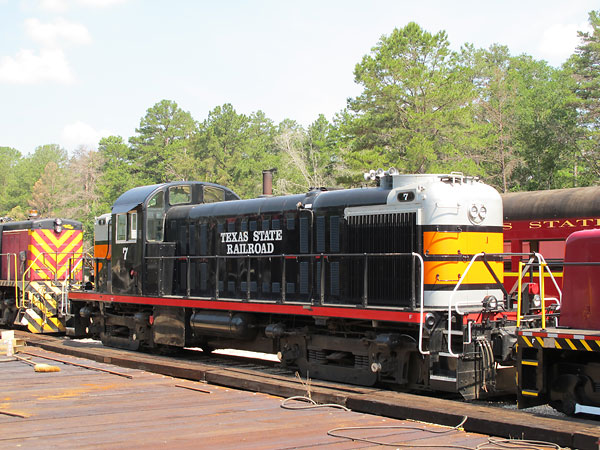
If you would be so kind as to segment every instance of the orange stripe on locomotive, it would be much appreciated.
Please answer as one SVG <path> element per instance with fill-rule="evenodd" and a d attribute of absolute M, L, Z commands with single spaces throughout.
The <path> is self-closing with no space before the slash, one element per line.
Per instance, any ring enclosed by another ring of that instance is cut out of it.
<path fill-rule="evenodd" d="M 482 252 L 489 253 L 502 253 L 502 232 L 469 232 L 424 232 L 423 237 L 424 251 L 429 257 L 466 255 L 466 259 L 459 261 L 452 259 L 445 261 L 425 261 L 425 285 L 442 285 L 455 286 L 469 264 L 471 259 L 470 255 Z M 496 283 L 494 279 L 482 260 L 478 259 L 472 266 L 463 283 L 475 285 L 479 284 L 484 285 Z M 503 274 L 502 261 L 489 261 L 489 265 L 495 273 L 498 279 L 502 282 Z"/>

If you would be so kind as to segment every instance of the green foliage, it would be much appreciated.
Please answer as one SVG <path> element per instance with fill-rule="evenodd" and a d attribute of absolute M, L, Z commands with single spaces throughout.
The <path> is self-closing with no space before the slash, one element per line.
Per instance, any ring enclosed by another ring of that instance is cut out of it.
<path fill-rule="evenodd" d="M 0 213 L 4 215 L 11 209 L 9 206 L 10 201 L 7 195 L 7 185 L 12 179 L 15 166 L 19 161 L 22 156 L 18 150 L 8 147 L 0 147 Z"/>
<path fill-rule="evenodd" d="M 133 163 L 138 169 L 139 180 L 148 184 L 175 180 L 186 179 L 189 175 L 190 166 L 189 161 L 185 156 L 191 149 L 191 139 L 196 129 L 196 123 L 189 112 L 184 111 L 173 101 L 163 100 L 147 110 L 146 115 L 141 119 L 140 126 L 136 130 L 137 136 L 130 138 L 131 149 L 130 158 Z"/>
<path fill-rule="evenodd" d="M 99 208 L 105 212 L 108 212 L 113 203 L 122 193 L 131 188 L 140 185 L 144 183 L 143 174 L 139 167 L 131 156 L 132 151 L 120 136 L 110 136 L 100 140 L 98 149 L 99 157 L 100 173 L 96 187 L 99 198 Z"/>
<path fill-rule="evenodd" d="M 31 198 L 28 205 L 33 209 L 37 210 L 40 217 L 54 217 L 60 215 L 59 212 L 63 204 L 65 191 L 65 172 L 64 168 L 60 168 L 55 161 L 49 161 L 40 177 L 33 186 Z"/>
<path fill-rule="evenodd" d="M 573 96 L 571 92 L 572 81 L 568 74 L 558 69 L 552 68 L 542 61 L 535 61 L 527 56 L 520 56 L 513 61 L 515 69 L 519 74 L 517 87 L 518 99 L 515 112 L 518 122 L 517 136 L 519 147 L 519 155 L 523 163 L 516 169 L 512 189 L 531 190 L 571 187 L 578 186 L 576 152 L 576 111 L 573 107 Z"/>
<path fill-rule="evenodd" d="M 590 12 L 589 21 L 592 31 L 579 33 L 582 42 L 569 62 L 572 68 L 576 84 L 574 90 L 577 100 L 579 134 L 577 142 L 578 155 L 587 171 L 584 176 L 587 182 L 596 182 L 600 174 L 600 10 Z"/>
<path fill-rule="evenodd" d="M 305 130 L 294 121 L 286 120 L 279 125 L 279 132 L 275 139 L 275 143 L 281 154 L 280 166 L 276 186 L 276 190 L 280 193 L 290 193 L 305 192 L 311 188 L 324 187 L 337 187 L 337 181 L 336 177 L 344 168 L 336 144 L 337 134 L 333 132 L 334 126 L 322 114 Z"/>
<path fill-rule="evenodd" d="M 350 125 L 349 134 L 354 136 L 350 156 L 353 160 L 353 166 L 364 170 L 376 166 L 384 167 L 395 166 L 406 172 L 419 173 L 434 171 L 450 166 L 455 170 L 474 169 L 472 161 L 460 158 L 461 151 L 471 145 L 468 137 L 474 124 L 468 106 L 475 96 L 469 68 L 461 64 L 460 54 L 450 51 L 446 33 L 442 31 L 434 34 L 424 31 L 416 23 L 410 23 L 402 29 L 396 29 L 388 36 L 383 35 L 379 42 L 355 69 L 355 81 L 365 89 L 357 98 L 349 100 L 349 108 L 356 114 Z M 368 161 L 365 160 L 364 150 L 368 151 Z M 369 166 L 359 166 L 367 161 Z"/>
<path fill-rule="evenodd" d="M 572 174 L 575 124 L 575 111 L 572 107 L 572 96 L 570 92 L 570 78 L 564 71 L 553 68 L 543 61 L 536 61 L 525 55 L 517 57 L 511 56 L 507 47 L 492 45 L 489 50 L 472 50 L 471 59 L 475 74 L 474 83 L 478 90 L 478 99 L 475 105 L 475 112 L 485 144 L 481 162 L 488 181 L 502 191 L 529 189 L 544 189 L 573 186 L 575 182 Z"/>
<path fill-rule="evenodd" d="M 276 166 L 277 158 L 273 143 L 275 130 L 272 121 L 265 116 L 260 110 L 249 117 L 243 114 L 238 114 L 230 103 L 215 108 L 209 113 L 208 117 L 200 126 L 194 142 L 195 155 L 197 162 L 197 174 L 199 179 L 216 183 L 231 187 L 239 195 L 243 197 L 253 197 L 261 193 L 262 170 Z"/>
<path fill-rule="evenodd" d="M 65 165 L 67 161 L 67 152 L 58 145 L 52 144 L 37 147 L 33 153 L 22 158 L 15 162 L 10 173 L 7 177 L 5 195 L 2 203 L 4 211 L 9 211 L 17 207 L 26 210 L 29 208 L 29 201 L 32 197 L 34 185 L 40 178 L 47 167 L 48 163 L 52 162 L 56 164 L 57 169 L 62 169 Z"/>

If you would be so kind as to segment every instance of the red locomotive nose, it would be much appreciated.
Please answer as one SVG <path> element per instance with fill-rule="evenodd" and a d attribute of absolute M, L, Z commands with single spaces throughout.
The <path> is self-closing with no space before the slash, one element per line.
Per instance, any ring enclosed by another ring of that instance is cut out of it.
<path fill-rule="evenodd" d="M 539 285 L 536 283 L 530 283 L 528 286 L 528 293 L 534 295 L 540 294 L 539 293 Z"/>

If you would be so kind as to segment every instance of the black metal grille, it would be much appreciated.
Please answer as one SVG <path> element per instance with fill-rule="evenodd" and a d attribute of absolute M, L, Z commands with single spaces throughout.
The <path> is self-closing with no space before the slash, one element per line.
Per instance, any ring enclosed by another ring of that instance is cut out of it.
<path fill-rule="evenodd" d="M 393 256 L 369 257 L 365 259 L 354 259 L 349 266 L 348 287 L 348 296 L 356 302 L 363 301 L 370 305 L 381 306 L 411 306 L 415 295 L 415 267 L 412 256 Z M 375 214 L 348 217 L 347 246 L 349 253 L 409 253 L 418 251 L 418 236 L 416 222 L 416 213 L 395 213 L 391 214 Z M 365 300 L 365 264 L 367 264 L 366 279 L 367 287 Z"/>

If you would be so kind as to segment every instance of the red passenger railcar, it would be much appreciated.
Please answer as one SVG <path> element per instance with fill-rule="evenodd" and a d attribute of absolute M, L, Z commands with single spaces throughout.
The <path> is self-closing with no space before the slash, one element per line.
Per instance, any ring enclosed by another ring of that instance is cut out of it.
<path fill-rule="evenodd" d="M 559 287 L 562 286 L 563 275 L 561 263 L 564 257 L 566 238 L 576 231 L 600 228 L 600 186 L 578 188 L 510 193 L 503 195 L 504 221 L 504 252 L 509 253 L 523 253 L 538 252 L 542 254 L 548 263 Z M 509 291 L 515 284 L 518 276 L 518 261 L 524 257 L 514 256 L 505 265 L 504 284 Z M 544 274 L 548 296 L 558 297 L 558 293 L 548 274 Z M 533 276 L 537 280 L 537 273 Z"/>

